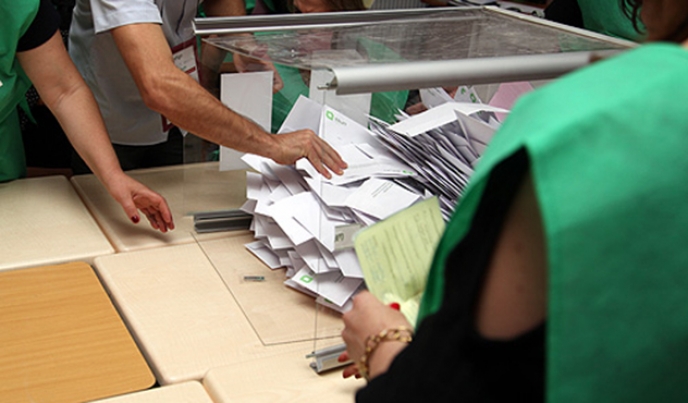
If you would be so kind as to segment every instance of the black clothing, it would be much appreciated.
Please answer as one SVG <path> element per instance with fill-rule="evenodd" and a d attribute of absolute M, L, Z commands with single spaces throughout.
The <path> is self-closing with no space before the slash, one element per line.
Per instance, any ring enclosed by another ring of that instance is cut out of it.
<path fill-rule="evenodd" d="M 128 170 L 164 166 L 179 165 L 184 163 L 184 138 L 179 129 L 174 127 L 168 132 L 168 140 L 162 143 L 146 146 L 136 146 L 113 144 L 113 148 L 117 156 L 122 169 L 126 171 Z M 72 156 L 72 170 L 75 175 L 91 173 L 89 168 L 75 151 Z"/>
<path fill-rule="evenodd" d="M 508 211 L 527 172 L 529 163 L 526 151 L 522 149 L 497 167 L 490 176 L 469 232 L 452 252 L 447 261 L 452 266 L 445 269 L 445 288 L 442 305 L 439 311 L 423 320 L 412 343 L 397 356 L 386 373 L 374 379 L 356 394 L 357 403 L 406 402 L 503 402 L 507 401 L 540 402 L 544 400 L 545 325 L 543 324 L 513 340 L 503 341 L 488 340 L 478 335 L 475 329 L 475 307 L 493 251 Z"/>
<path fill-rule="evenodd" d="M 582 13 L 577 0 L 554 0 L 545 10 L 545 18 L 552 21 L 579 28 L 584 28 Z"/>
<path fill-rule="evenodd" d="M 20 39 L 17 46 L 17 51 L 19 52 L 33 49 L 43 44 L 55 34 L 59 27 L 59 16 L 55 9 L 49 0 L 41 0 L 37 14 L 29 28 Z"/>

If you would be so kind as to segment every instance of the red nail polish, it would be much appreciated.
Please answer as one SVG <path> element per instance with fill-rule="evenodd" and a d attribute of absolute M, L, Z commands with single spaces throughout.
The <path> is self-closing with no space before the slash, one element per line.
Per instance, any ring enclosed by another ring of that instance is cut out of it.
<path fill-rule="evenodd" d="M 395 302 L 389 304 L 390 308 L 391 308 L 398 311 L 400 310 L 400 304 Z"/>
<path fill-rule="evenodd" d="M 138 215 L 135 215 L 131 217 L 132 222 L 136 224 L 136 223 L 140 222 L 138 221 L 140 220 Z"/>

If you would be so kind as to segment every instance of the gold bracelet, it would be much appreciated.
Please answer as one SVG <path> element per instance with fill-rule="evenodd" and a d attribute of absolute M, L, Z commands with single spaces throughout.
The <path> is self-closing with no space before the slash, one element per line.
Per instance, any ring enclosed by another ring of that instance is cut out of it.
<path fill-rule="evenodd" d="M 359 374 L 367 380 L 369 379 L 369 361 L 371 355 L 379 345 L 381 342 L 388 341 L 397 341 L 405 343 L 410 343 L 413 338 L 413 330 L 405 326 L 400 326 L 395 328 L 382 330 L 379 334 L 369 336 L 366 340 L 364 353 L 360 358 L 357 364 Z"/>

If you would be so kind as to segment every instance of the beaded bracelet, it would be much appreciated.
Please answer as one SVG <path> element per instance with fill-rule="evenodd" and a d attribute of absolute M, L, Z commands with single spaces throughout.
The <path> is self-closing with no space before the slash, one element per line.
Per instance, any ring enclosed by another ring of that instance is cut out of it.
<path fill-rule="evenodd" d="M 379 334 L 369 336 L 366 340 L 364 353 L 360 358 L 357 364 L 359 374 L 367 380 L 369 379 L 369 360 L 371 355 L 379 345 L 381 342 L 388 341 L 397 341 L 405 343 L 410 343 L 413 338 L 413 331 L 405 326 L 400 326 L 395 328 L 382 330 Z"/>

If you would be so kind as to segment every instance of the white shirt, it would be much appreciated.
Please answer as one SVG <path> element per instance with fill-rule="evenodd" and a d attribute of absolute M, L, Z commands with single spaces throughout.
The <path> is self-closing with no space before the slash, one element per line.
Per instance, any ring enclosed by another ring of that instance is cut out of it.
<path fill-rule="evenodd" d="M 147 108 L 119 52 L 109 31 L 114 28 L 135 23 L 150 23 L 161 24 L 168 44 L 171 48 L 194 37 L 192 23 L 196 15 L 198 6 L 202 0 L 76 0 L 70 34 L 69 52 L 78 69 L 91 89 L 99 105 L 108 131 L 113 143 L 124 145 L 151 145 L 167 141 L 167 133 L 163 131 L 162 118 L 160 114 Z"/>

